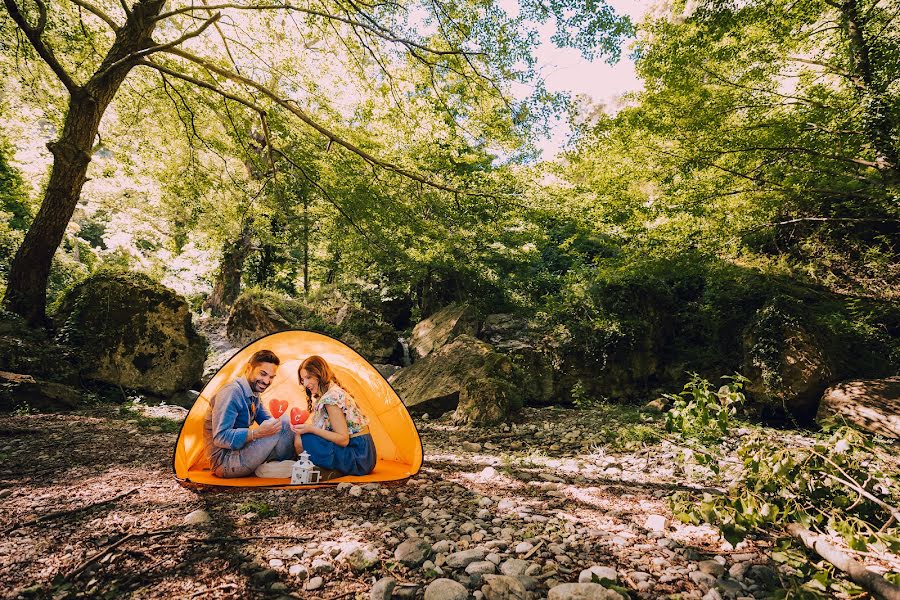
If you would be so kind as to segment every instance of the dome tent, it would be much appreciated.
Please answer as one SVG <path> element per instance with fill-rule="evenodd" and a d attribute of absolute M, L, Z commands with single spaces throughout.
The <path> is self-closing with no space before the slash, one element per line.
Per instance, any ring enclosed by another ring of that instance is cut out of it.
<path fill-rule="evenodd" d="M 255 352 L 265 349 L 272 351 L 282 360 L 277 375 L 267 390 L 260 395 L 267 408 L 270 400 L 276 398 L 289 401 L 288 414 L 293 406 L 306 408 L 306 395 L 298 380 L 297 372 L 303 360 L 312 355 L 322 356 L 330 365 L 341 384 L 354 398 L 369 421 L 369 428 L 377 450 L 378 460 L 373 472 L 364 476 L 342 476 L 320 485 L 335 485 L 341 482 L 361 483 L 403 480 L 418 473 L 423 460 L 422 444 L 417 430 L 402 401 L 387 381 L 368 361 L 342 342 L 321 334 L 307 331 L 291 330 L 268 335 L 249 344 L 229 359 L 206 385 L 185 419 L 176 444 L 173 468 L 178 482 L 191 486 L 276 487 L 290 488 L 289 479 L 259 478 L 254 476 L 239 478 L 218 478 L 210 472 L 204 446 L 203 426 L 210 399 L 226 384 L 243 374 L 244 367 Z"/>

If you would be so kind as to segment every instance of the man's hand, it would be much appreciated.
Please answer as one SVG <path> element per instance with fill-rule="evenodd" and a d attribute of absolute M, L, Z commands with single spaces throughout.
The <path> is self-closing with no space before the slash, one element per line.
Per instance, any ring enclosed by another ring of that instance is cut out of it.
<path fill-rule="evenodd" d="M 257 439 L 270 436 L 278 433 L 281 428 L 281 421 L 276 419 L 268 419 L 261 424 L 256 430 L 254 437 Z"/>

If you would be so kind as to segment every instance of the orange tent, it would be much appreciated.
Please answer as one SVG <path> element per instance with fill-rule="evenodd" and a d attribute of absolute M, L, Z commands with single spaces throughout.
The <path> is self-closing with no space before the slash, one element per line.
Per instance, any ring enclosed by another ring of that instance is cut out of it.
<path fill-rule="evenodd" d="M 387 381 L 368 361 L 342 342 L 318 333 L 293 330 L 268 335 L 249 344 L 229 359 L 206 385 L 190 411 L 182 427 L 176 446 L 173 465 L 176 479 L 188 486 L 291 487 L 289 479 L 260 478 L 253 476 L 241 478 L 219 478 L 210 473 L 204 446 L 203 427 L 209 401 L 221 387 L 242 374 L 245 366 L 255 352 L 264 349 L 272 351 L 282 360 L 277 375 L 270 387 L 260 397 L 267 408 L 270 398 L 287 399 L 290 408 L 294 406 L 306 408 L 306 395 L 298 380 L 297 372 L 302 360 L 311 355 L 321 355 L 333 369 L 342 386 L 352 395 L 369 421 L 369 428 L 375 444 L 378 458 L 374 472 L 364 476 L 346 476 L 331 480 L 321 485 L 335 485 L 341 482 L 377 482 L 403 480 L 418 473 L 423 460 L 422 444 L 417 430 L 402 401 Z"/>

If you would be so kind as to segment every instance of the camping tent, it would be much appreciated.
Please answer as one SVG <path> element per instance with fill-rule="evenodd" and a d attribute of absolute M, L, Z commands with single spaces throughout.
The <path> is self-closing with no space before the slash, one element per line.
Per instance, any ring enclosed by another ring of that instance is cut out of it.
<path fill-rule="evenodd" d="M 176 446 L 173 464 L 176 478 L 186 485 L 290 487 L 289 479 L 279 479 L 251 477 L 227 479 L 215 477 L 209 470 L 204 445 L 203 426 L 210 400 L 221 387 L 242 374 L 245 366 L 255 352 L 264 349 L 272 350 L 282 361 L 277 376 L 267 390 L 260 395 L 266 407 L 273 398 L 288 400 L 289 408 L 296 406 L 306 408 L 306 395 L 296 375 L 302 360 L 312 355 L 322 356 L 329 364 L 343 387 L 354 397 L 367 418 L 378 456 L 377 464 L 373 472 L 364 476 L 346 476 L 330 480 L 326 485 L 348 482 L 369 482 L 402 480 L 416 474 L 421 467 L 423 456 L 421 441 L 415 426 L 400 398 L 384 378 L 368 361 L 342 342 L 318 333 L 293 330 L 272 334 L 254 341 L 232 356 L 206 385 L 190 411 L 182 427 Z"/>

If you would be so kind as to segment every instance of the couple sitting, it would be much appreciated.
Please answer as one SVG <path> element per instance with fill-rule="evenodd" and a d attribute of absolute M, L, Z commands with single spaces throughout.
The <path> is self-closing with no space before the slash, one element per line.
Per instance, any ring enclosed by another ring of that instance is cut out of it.
<path fill-rule="evenodd" d="M 296 460 L 298 454 L 305 450 L 318 468 L 329 469 L 347 475 L 366 475 L 374 469 L 376 458 L 375 447 L 365 419 L 353 398 L 340 385 L 326 361 L 318 356 L 312 356 L 303 361 L 298 371 L 299 382 L 304 387 L 311 406 L 311 418 L 298 425 L 292 425 L 286 416 L 275 420 L 261 402 L 259 395 L 269 387 L 276 375 L 280 362 L 279 358 L 270 350 L 261 350 L 254 354 L 245 368 L 244 374 L 220 389 L 211 400 L 205 419 L 204 433 L 206 446 L 213 472 L 216 476 L 228 478 L 249 476 L 263 463 L 274 460 Z M 254 422 L 260 426 L 251 429 Z"/>

